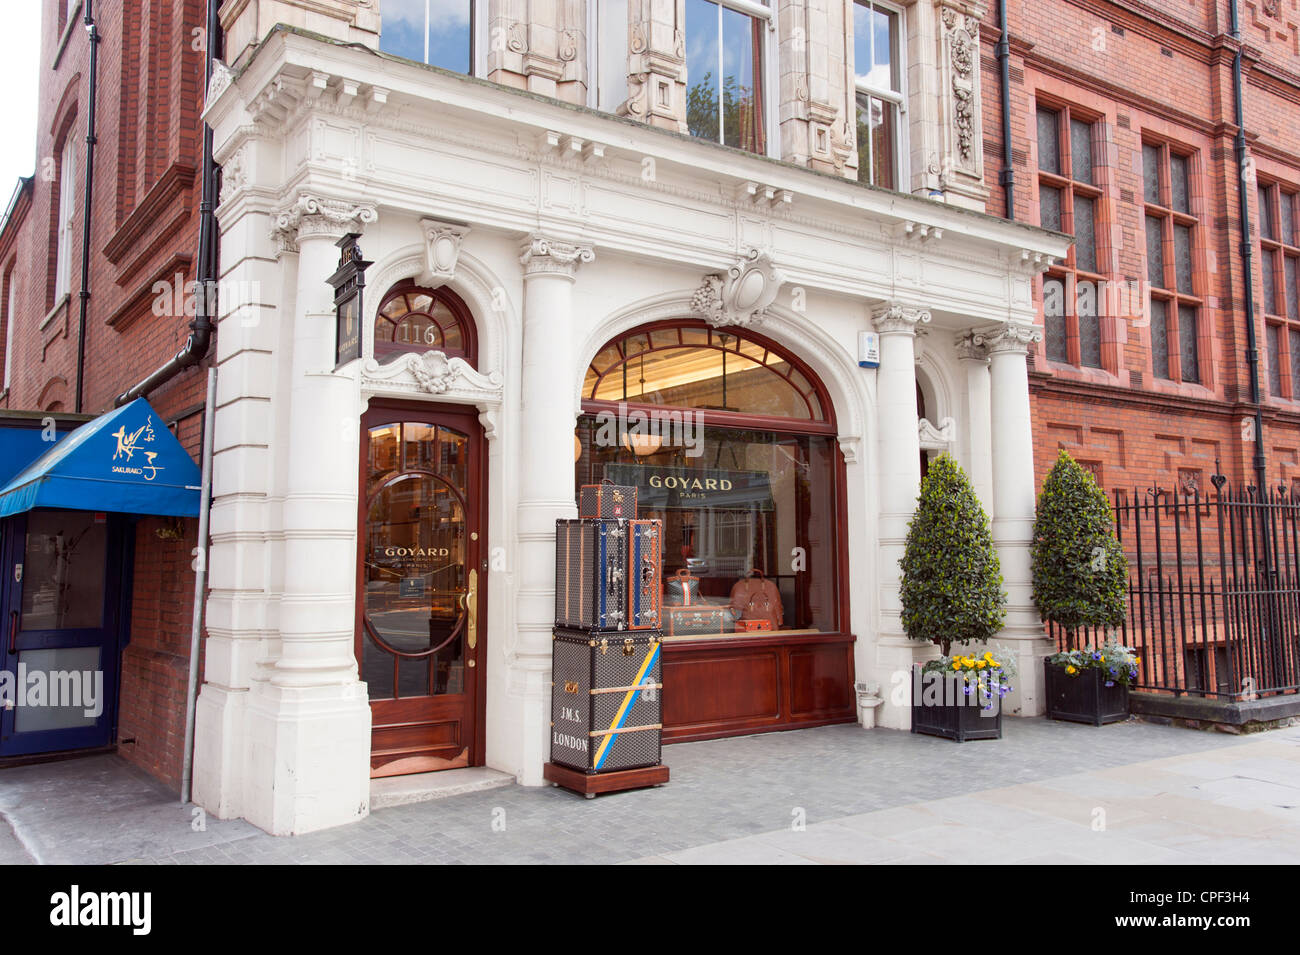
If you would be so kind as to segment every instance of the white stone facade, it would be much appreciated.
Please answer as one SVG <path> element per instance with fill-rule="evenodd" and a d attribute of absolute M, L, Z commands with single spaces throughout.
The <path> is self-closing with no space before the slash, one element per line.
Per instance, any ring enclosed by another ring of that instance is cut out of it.
<path fill-rule="evenodd" d="M 1011 601 L 1003 642 L 1015 641 L 1024 670 L 1014 708 L 1039 713 L 1037 665 L 1046 645 L 1029 596 L 1028 543 L 1034 503 L 1026 350 L 1033 332 L 1032 279 L 1069 240 L 959 207 L 980 203 L 978 66 L 952 72 L 952 30 L 978 30 L 978 6 L 912 3 L 909 39 L 933 74 L 912 80 L 911 139 L 916 190 L 947 189 L 950 203 L 857 185 L 849 162 L 819 164 L 805 145 L 818 137 L 788 124 L 844 121 L 850 65 L 830 55 L 831 75 L 812 82 L 806 107 L 782 108 L 783 163 L 682 137 L 672 117 L 601 113 L 563 101 L 585 70 L 557 52 L 564 33 L 539 22 L 582 23 L 581 2 L 491 3 L 492 17 L 538 16 L 513 84 L 491 83 L 374 55 L 381 5 L 373 0 L 251 1 L 226 4 L 229 70 L 215 77 L 206 111 L 224 173 L 219 209 L 222 278 L 260 288 L 262 301 L 222 313 L 217 333 L 218 401 L 205 676 L 198 707 L 194 798 L 221 818 L 241 816 L 274 833 L 299 833 L 358 819 L 368 812 L 370 709 L 353 652 L 360 413 L 377 395 L 475 406 L 488 438 L 488 547 L 505 559 L 490 575 L 485 643 L 486 764 L 539 786 L 549 724 L 554 519 L 574 515 L 573 432 L 585 367 L 606 341 L 649 320 L 689 317 L 700 286 L 733 268 L 764 267 L 766 307 L 722 313 L 789 347 L 818 373 L 832 400 L 846 467 L 848 566 L 857 679 L 882 684 L 881 726 L 906 728 L 909 713 L 888 699 L 893 674 L 932 652 L 900 631 L 897 560 L 917 493 L 920 447 L 948 447 L 971 475 L 992 517 Z M 382 291 L 404 278 L 453 288 L 472 310 L 479 340 L 477 367 L 435 354 L 375 363 L 370 328 Z M 334 370 L 331 275 L 343 233 L 360 232 L 368 269 L 363 359 Z M 782 2 L 773 29 L 801 21 L 843 31 L 847 12 L 838 0 Z M 657 27 L 629 67 L 630 76 L 673 79 L 671 34 Z M 943 120 L 957 81 L 973 84 L 971 162 L 962 162 L 963 125 Z M 857 366 L 858 332 L 881 333 L 881 368 Z M 633 0 L 632 15 L 671 20 L 673 0 Z M 274 22 L 300 23 L 334 41 L 283 28 L 263 33 Z M 917 422 L 916 381 L 925 393 L 928 423 Z"/>

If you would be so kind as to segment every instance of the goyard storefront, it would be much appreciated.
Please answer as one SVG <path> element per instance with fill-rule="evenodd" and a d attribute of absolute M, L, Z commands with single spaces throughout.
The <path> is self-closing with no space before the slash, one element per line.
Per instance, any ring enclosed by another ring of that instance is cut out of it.
<path fill-rule="evenodd" d="M 687 319 L 652 323 L 616 338 L 599 351 L 586 372 L 576 446 L 578 486 L 606 481 L 638 488 L 638 517 L 663 521 L 664 577 L 668 582 L 664 611 L 664 741 L 693 740 L 854 720 L 853 636 L 846 631 L 848 570 L 842 460 L 832 404 L 818 377 L 786 348 L 759 334 Z M 743 614 L 749 595 L 771 595 L 770 612 Z"/>

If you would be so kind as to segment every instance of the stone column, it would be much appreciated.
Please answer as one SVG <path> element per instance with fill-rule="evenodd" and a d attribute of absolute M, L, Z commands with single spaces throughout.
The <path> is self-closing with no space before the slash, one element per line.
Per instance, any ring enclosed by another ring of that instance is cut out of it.
<path fill-rule="evenodd" d="M 900 570 L 909 520 L 914 512 L 920 483 L 920 453 L 915 368 L 915 342 L 917 327 L 931 320 L 929 310 L 897 303 L 888 303 L 876 310 L 872 321 L 880 336 L 880 365 L 877 375 L 877 409 L 879 494 L 877 583 L 879 588 L 880 621 L 872 680 L 879 682 L 886 701 L 877 717 L 881 726 L 906 729 L 910 727 L 910 684 L 906 682 L 916 646 L 906 635 L 901 624 Z"/>
<path fill-rule="evenodd" d="M 555 617 L 555 519 L 576 516 L 573 457 L 575 417 L 572 403 L 573 383 L 580 373 L 574 353 L 573 328 L 573 285 L 578 265 L 595 259 L 591 248 L 533 235 L 524 244 L 521 256 L 524 275 L 523 356 L 521 372 L 520 460 L 525 470 L 518 507 L 518 635 L 513 691 L 519 694 L 520 725 L 513 732 L 519 749 L 512 757 L 520 784 L 542 785 L 542 766 L 549 757 L 551 634 Z"/>
<path fill-rule="evenodd" d="M 332 291 L 326 280 L 338 266 L 337 238 L 376 220 L 375 208 L 305 195 L 277 217 L 275 231 L 281 243 L 280 256 L 298 254 L 296 308 L 280 320 L 293 322 L 287 427 L 282 432 L 289 442 L 282 522 L 284 537 L 283 589 L 279 604 L 280 653 L 265 682 L 254 683 L 249 702 L 249 767 L 246 818 L 274 834 L 295 834 L 353 821 L 369 814 L 370 713 L 365 685 L 359 681 L 354 647 L 359 406 L 356 383 L 346 369 L 335 372 L 335 330 Z"/>
<path fill-rule="evenodd" d="M 1014 694 L 1007 700 L 1012 714 L 1031 716 L 1040 715 L 1044 712 L 1042 693 L 1042 657 L 1050 648 L 1033 601 L 1030 553 L 1036 504 L 1032 428 L 1026 358 L 1029 347 L 1041 339 L 1041 332 L 1031 325 L 1010 323 L 977 331 L 973 341 L 984 344 L 991 358 L 990 387 L 992 425 L 993 537 L 998 550 L 1008 601 L 1005 626 L 995 641 L 1007 645 L 1015 652 L 1020 670 Z"/>
<path fill-rule="evenodd" d="M 965 373 L 967 416 L 967 426 L 964 430 L 968 441 L 968 458 L 971 481 L 987 513 L 993 516 L 993 498 L 991 416 L 989 358 L 984 347 L 974 342 L 972 334 L 968 333 L 956 339 L 956 346 L 959 362 Z"/>

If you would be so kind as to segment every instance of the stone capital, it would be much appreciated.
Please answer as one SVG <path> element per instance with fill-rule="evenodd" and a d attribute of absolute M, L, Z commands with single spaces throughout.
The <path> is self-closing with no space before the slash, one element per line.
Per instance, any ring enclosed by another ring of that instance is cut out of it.
<path fill-rule="evenodd" d="M 350 232 L 362 232 L 365 225 L 377 221 L 377 211 L 374 205 L 354 203 L 342 200 L 301 194 L 291 206 L 277 215 L 271 233 L 278 243 L 278 253 L 297 252 L 299 241 L 309 238 L 324 238 L 334 241 Z"/>
<path fill-rule="evenodd" d="M 1036 326 L 1018 323 L 1008 323 L 1003 325 L 992 326 L 976 330 L 970 335 L 973 342 L 984 347 L 990 355 L 1005 354 L 1016 354 L 1025 355 L 1033 344 L 1042 341 L 1042 331 Z"/>
<path fill-rule="evenodd" d="M 584 246 L 548 238 L 539 234 L 533 234 L 524 242 L 521 250 L 520 261 L 524 267 L 526 279 L 538 275 L 553 275 L 573 277 L 579 264 L 592 262 L 596 256 L 591 246 Z"/>
<path fill-rule="evenodd" d="M 895 302 L 888 302 L 874 308 L 872 314 L 872 323 L 881 335 L 900 334 L 915 336 L 919 326 L 931 321 L 931 312 L 927 309 Z"/>
<path fill-rule="evenodd" d="M 977 342 L 975 332 L 968 332 L 957 337 L 954 346 L 959 360 L 965 360 L 974 361 L 987 364 L 988 359 L 988 351 L 982 341 Z"/>

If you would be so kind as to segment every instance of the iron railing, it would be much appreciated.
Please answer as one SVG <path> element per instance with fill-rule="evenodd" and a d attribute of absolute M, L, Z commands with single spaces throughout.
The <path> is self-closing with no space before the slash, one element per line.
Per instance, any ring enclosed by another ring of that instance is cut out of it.
<path fill-rule="evenodd" d="M 1116 533 L 1129 562 L 1128 602 L 1124 624 L 1111 632 L 1084 627 L 1073 634 L 1073 647 L 1100 647 L 1108 636 L 1136 649 L 1141 658 L 1136 689 L 1241 701 L 1300 690 L 1300 496 L 1286 487 L 1229 489 L 1222 475 L 1213 476 L 1214 491 L 1205 494 L 1190 481 L 1177 491 L 1156 487 L 1115 492 L 1112 508 Z M 1065 649 L 1069 635 L 1053 624 L 1048 633 Z"/>

